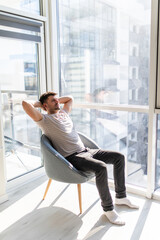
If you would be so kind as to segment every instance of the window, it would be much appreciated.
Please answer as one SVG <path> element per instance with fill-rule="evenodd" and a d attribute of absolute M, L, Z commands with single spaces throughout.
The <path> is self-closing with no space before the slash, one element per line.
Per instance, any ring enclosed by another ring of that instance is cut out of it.
<path fill-rule="evenodd" d="M 135 131 L 131 132 L 130 136 L 129 134 L 129 139 L 133 141 L 136 140 L 137 140 L 137 132 L 133 132 Z"/>
<path fill-rule="evenodd" d="M 134 25 L 133 28 L 133 32 L 136 33 L 137 33 L 137 26 Z"/>
<path fill-rule="evenodd" d="M 37 89 L 37 85 L 36 80 L 37 80 L 35 76 L 36 76 L 36 71 L 37 73 L 36 67 L 36 63 L 30 62 L 25 62 L 24 65 L 24 71 L 26 75 L 24 76 L 25 86 L 25 90 L 35 90 Z M 27 75 L 28 72 L 28 77 Z"/>
<path fill-rule="evenodd" d="M 64 7 L 64 1 L 59 0 L 59 19 L 58 19 L 60 31 L 59 41 L 60 43 L 60 58 L 61 73 L 63 77 L 63 81 L 60 80 L 60 95 L 73 94 L 76 103 L 84 104 L 83 109 L 77 108 L 72 111 L 72 117 L 78 130 L 83 132 L 92 138 L 98 143 L 100 147 L 120 151 L 124 153 L 128 162 L 127 182 L 133 184 L 143 187 L 147 186 L 146 178 L 147 170 L 148 142 L 148 114 L 140 110 L 131 112 L 120 111 L 113 106 L 119 105 L 121 110 L 121 104 L 148 106 L 149 72 L 150 36 L 150 11 L 151 7 L 146 8 L 145 3 L 137 1 L 132 1 L 130 5 L 121 6 L 103 1 L 103 3 L 98 0 L 90 0 L 91 5 L 86 4 L 84 9 L 78 0 L 77 3 L 76 14 L 73 15 L 73 10 L 75 6 L 72 2 L 65 4 L 66 11 L 61 12 Z M 102 109 L 105 104 L 112 104 L 114 110 L 112 111 Z M 66 38 L 70 44 L 66 44 L 64 33 L 67 26 L 68 30 L 68 34 Z M 139 18 L 132 16 L 133 10 L 139 13 Z M 87 103 L 92 104 L 92 109 L 84 108 Z M 147 22 L 143 19 L 144 13 L 147 17 Z M 148 6 L 150 6 L 150 0 L 148 0 Z M 139 56 L 137 61 L 134 57 Z M 113 177 L 109 170 L 110 177 Z M 142 49 L 139 53 L 137 49 Z M 145 60 L 145 65 L 141 63 Z M 143 39 L 141 34 L 143 30 Z M 145 45 L 145 48 L 141 47 Z"/>
<path fill-rule="evenodd" d="M 137 48 L 134 46 L 132 49 L 132 56 L 138 56 Z"/>
<path fill-rule="evenodd" d="M 11 15 L 0 14 L 0 18 L 4 21 L 0 21 L 0 25 L 4 25 L 5 29 L 0 31 L 0 72 L 1 98 L 3 114 L 3 126 L 5 146 L 5 153 L 7 173 L 7 180 L 10 180 L 29 172 L 42 166 L 40 147 L 40 140 L 41 132 L 34 122 L 28 117 L 22 108 L 21 102 L 25 99 L 36 101 L 39 95 L 40 88 L 39 73 L 39 45 L 41 41 L 40 28 L 42 23 L 23 18 L 19 18 Z M 12 33 L 10 30 L 12 24 Z M 22 32 L 25 29 L 27 33 Z M 32 134 L 28 134 L 31 130 Z"/>
<path fill-rule="evenodd" d="M 132 68 L 132 79 L 136 79 L 137 77 L 137 69 L 136 68 Z"/>

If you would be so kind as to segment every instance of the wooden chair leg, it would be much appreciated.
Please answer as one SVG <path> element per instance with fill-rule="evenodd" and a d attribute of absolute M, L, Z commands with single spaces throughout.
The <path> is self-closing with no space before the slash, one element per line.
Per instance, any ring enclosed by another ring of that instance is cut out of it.
<path fill-rule="evenodd" d="M 44 194 L 43 199 L 44 200 L 48 191 L 49 188 L 52 181 L 52 179 L 49 179 L 46 189 Z"/>
<path fill-rule="evenodd" d="M 81 184 L 77 184 L 78 191 L 79 205 L 80 211 L 80 215 L 82 212 L 82 203 L 81 190 Z"/>

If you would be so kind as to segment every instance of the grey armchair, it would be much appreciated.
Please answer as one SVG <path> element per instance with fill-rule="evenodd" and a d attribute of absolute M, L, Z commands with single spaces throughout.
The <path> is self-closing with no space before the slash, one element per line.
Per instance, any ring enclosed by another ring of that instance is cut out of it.
<path fill-rule="evenodd" d="M 81 183 L 87 182 L 89 180 L 94 177 L 94 174 L 92 173 L 79 171 L 70 163 L 59 153 L 55 150 L 47 136 L 43 134 L 41 138 L 41 149 L 43 156 L 44 161 L 44 165 L 46 173 L 49 178 L 49 180 L 43 197 L 43 201 L 45 198 L 49 188 L 52 181 L 52 179 L 62 182 L 71 183 L 77 184 L 78 192 L 79 203 L 80 213 L 82 213 L 82 209 L 81 190 Z M 81 133 L 78 133 L 81 139 L 85 146 L 90 148 L 95 149 L 99 148 L 97 144 L 92 140 Z"/>

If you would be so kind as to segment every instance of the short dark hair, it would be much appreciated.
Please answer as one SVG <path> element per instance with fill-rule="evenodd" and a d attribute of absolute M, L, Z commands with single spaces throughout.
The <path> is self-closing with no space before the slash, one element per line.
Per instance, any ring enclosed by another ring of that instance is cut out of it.
<path fill-rule="evenodd" d="M 47 100 L 49 96 L 54 96 L 58 94 L 54 92 L 49 91 L 51 92 L 48 92 L 44 93 L 40 96 L 39 100 L 43 106 L 44 101 L 45 103 L 46 101 Z"/>

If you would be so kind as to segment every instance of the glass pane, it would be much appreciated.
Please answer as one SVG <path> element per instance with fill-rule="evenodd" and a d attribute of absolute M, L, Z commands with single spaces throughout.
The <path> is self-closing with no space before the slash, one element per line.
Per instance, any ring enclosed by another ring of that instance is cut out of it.
<path fill-rule="evenodd" d="M 38 85 L 38 55 L 37 51 L 38 45 L 35 43 L 30 42 L 26 41 L 14 40 L 4 38 L 0 38 L 0 75 L 1 77 L 0 82 L 1 86 L 1 90 L 15 90 L 17 91 L 34 90 L 38 91 L 39 86 Z"/>
<path fill-rule="evenodd" d="M 23 111 L 21 103 L 23 99 L 33 100 L 36 101 L 37 99 L 37 95 L 31 94 L 22 94 L 2 93 L 2 98 L 3 120 L 4 133 L 5 149 L 5 154 L 7 166 L 7 179 L 9 180 L 16 177 L 40 167 L 42 164 L 41 160 L 40 141 L 40 137 L 41 133 L 34 122 L 30 119 L 28 115 Z"/>
<path fill-rule="evenodd" d="M 16 10 L 21 10 L 26 11 L 26 12 L 35 14 L 40 15 L 40 1 L 38 0 L 0 0 L 0 5 L 2 5 L 6 7 L 13 8 L 18 9 Z"/>
<path fill-rule="evenodd" d="M 148 105 L 148 89 L 149 69 L 150 37 L 150 24 L 151 0 L 139 1 L 140 0 L 128 1 L 126 0 L 112 1 L 89 0 L 85 1 L 80 0 L 72 1 L 65 1 L 59 0 L 60 54 L 61 77 L 60 86 L 60 91 L 61 95 L 72 94 L 76 101 L 116 104 Z"/>
<path fill-rule="evenodd" d="M 4 127 L 5 152 L 7 167 L 7 179 L 9 180 L 16 177 L 42 166 L 40 148 L 40 137 L 41 133 L 39 129 L 36 125 L 26 114 L 23 109 L 21 104 L 22 100 L 26 99 L 34 101 L 38 99 L 39 91 L 39 84 L 38 61 L 38 45 L 35 43 L 17 40 L 6 39 L 0 38 L 0 83 L 2 94 L 3 127 Z"/>
<path fill-rule="evenodd" d="M 130 113 L 118 111 L 99 110 L 91 109 L 74 109 L 71 115 L 77 130 L 92 138 L 102 149 L 118 151 L 122 153 L 126 156 L 127 164 L 126 163 L 127 173 L 127 183 L 128 183 L 142 187 L 146 187 L 147 181 L 147 172 L 148 138 L 148 115 L 141 113 Z M 112 167 L 108 165 L 108 173 L 110 178 L 113 178 L 113 174 Z"/>

